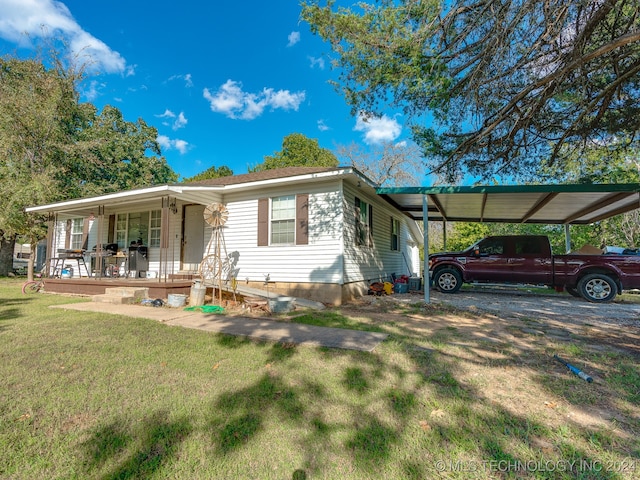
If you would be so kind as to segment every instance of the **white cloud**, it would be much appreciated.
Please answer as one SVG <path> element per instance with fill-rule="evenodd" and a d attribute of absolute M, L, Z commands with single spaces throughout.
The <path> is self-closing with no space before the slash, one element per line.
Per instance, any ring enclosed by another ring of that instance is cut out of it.
<path fill-rule="evenodd" d="M 288 90 L 275 90 L 271 88 L 265 88 L 259 93 L 243 92 L 242 83 L 229 80 L 214 93 L 206 88 L 202 91 L 204 98 L 209 101 L 211 110 L 215 112 L 224 114 L 230 118 L 237 118 L 249 120 L 259 117 L 267 108 L 276 109 L 292 110 L 297 111 L 300 105 L 305 100 L 305 91 L 292 93 Z"/>
<path fill-rule="evenodd" d="M 173 143 L 174 147 L 178 150 L 180 154 L 183 154 L 187 152 L 189 146 L 188 142 L 187 142 L 183 140 L 177 139 L 173 141 Z"/>
<path fill-rule="evenodd" d="M 172 111 L 168 109 L 166 109 L 164 113 L 159 115 L 154 115 L 158 118 L 175 118 L 175 115 Z"/>
<path fill-rule="evenodd" d="M 173 130 L 177 130 L 186 126 L 188 122 L 183 112 L 180 112 L 180 113 L 175 121 L 173 125 Z"/>
<path fill-rule="evenodd" d="M 315 68 L 317 66 L 322 70 L 324 70 L 325 66 L 325 62 L 323 58 L 319 57 L 318 58 L 310 56 L 308 56 L 310 63 L 311 68 Z"/>
<path fill-rule="evenodd" d="M 186 153 L 189 149 L 189 145 L 186 141 L 179 139 L 171 139 L 164 135 L 158 135 L 157 140 L 158 143 L 163 150 L 169 150 L 173 149 L 177 150 L 181 154 Z"/>
<path fill-rule="evenodd" d="M 325 124 L 324 119 L 323 121 L 322 119 L 317 121 L 317 125 L 319 130 L 321 131 L 325 131 L 330 130 L 330 127 Z"/>
<path fill-rule="evenodd" d="M 38 39 L 42 37 L 48 37 L 63 36 L 70 49 L 69 53 L 76 61 L 90 70 L 96 70 L 108 73 L 125 73 L 129 75 L 133 73 L 133 67 L 127 67 L 125 59 L 118 53 L 114 51 L 103 42 L 82 29 L 73 17 L 70 11 L 63 3 L 53 0 L 1 0 L 0 37 L 12 42 L 31 47 L 30 39 Z"/>
<path fill-rule="evenodd" d="M 181 112 L 177 115 L 169 109 L 165 109 L 164 113 L 160 114 L 156 114 L 155 117 L 159 118 L 168 119 L 175 119 L 172 124 L 167 121 L 163 122 L 163 125 L 169 126 L 170 125 L 173 130 L 177 130 L 186 126 L 188 122 L 187 118 L 185 117 L 184 112 Z"/>
<path fill-rule="evenodd" d="M 192 75 L 190 73 L 183 75 L 174 75 L 169 78 L 169 81 L 178 80 L 183 80 L 185 83 L 185 87 L 189 88 L 193 87 Z"/>
<path fill-rule="evenodd" d="M 288 38 L 288 42 L 287 46 L 289 47 L 293 46 L 299 42 L 301 37 L 300 32 L 294 31 L 289 34 Z"/>
<path fill-rule="evenodd" d="M 364 113 L 360 113 L 357 118 L 354 130 L 364 133 L 364 142 L 368 144 L 377 144 L 394 141 L 401 134 L 402 128 L 395 118 L 390 118 L 385 115 L 379 117 L 368 115 Z"/>

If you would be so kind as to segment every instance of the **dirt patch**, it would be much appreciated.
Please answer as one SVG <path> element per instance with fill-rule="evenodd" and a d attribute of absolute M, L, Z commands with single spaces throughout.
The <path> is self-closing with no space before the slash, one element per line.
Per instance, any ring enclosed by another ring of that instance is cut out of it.
<path fill-rule="evenodd" d="M 606 431 L 618 438 L 633 438 L 640 426 L 640 411 L 628 398 L 635 398 L 634 393 L 624 386 L 614 392 L 610 387 L 626 375 L 620 364 L 635 366 L 640 355 L 640 305 L 627 303 L 591 304 L 581 299 L 560 295 L 497 291 L 464 291 L 454 295 L 432 292 L 430 304 L 424 304 L 422 295 L 414 294 L 364 297 L 340 308 L 343 314 L 369 321 L 394 335 L 414 351 L 433 352 L 439 362 L 447 362 L 460 384 L 514 415 L 533 414 L 542 424 L 555 428 L 568 422 L 581 427 Z M 557 353 L 594 378 L 594 383 L 588 383 L 578 378 L 552 356 Z"/>
<path fill-rule="evenodd" d="M 595 304 L 566 295 L 531 293 L 524 291 L 496 289 L 479 289 L 451 294 L 431 292 L 430 305 L 423 305 L 423 294 L 406 294 L 377 297 L 367 296 L 345 306 L 343 311 L 356 315 L 363 313 L 390 322 L 394 313 L 400 313 L 399 317 L 393 320 L 424 334 L 433 334 L 434 329 L 443 328 L 463 329 L 473 340 L 498 343 L 505 342 L 518 346 L 525 352 L 531 343 L 580 341 L 593 351 L 598 351 L 608 348 L 625 351 L 640 356 L 640 304 L 621 302 L 605 304 Z"/>

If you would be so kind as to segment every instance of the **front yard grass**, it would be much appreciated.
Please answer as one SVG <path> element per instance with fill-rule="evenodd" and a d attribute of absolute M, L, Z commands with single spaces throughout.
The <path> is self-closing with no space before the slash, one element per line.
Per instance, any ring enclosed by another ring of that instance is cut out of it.
<path fill-rule="evenodd" d="M 499 319 L 480 318 L 464 312 L 417 304 L 378 311 L 376 315 L 344 309 L 290 316 L 292 321 L 387 332 L 391 337 L 371 353 L 261 342 L 170 326 L 150 320 L 48 308 L 52 305 L 86 300 L 56 295 L 21 295 L 19 281 L 0 278 L 0 479 L 58 478 L 63 479 L 313 479 L 548 478 L 631 479 L 640 476 L 640 417 L 637 356 L 614 348 L 594 348 L 588 335 L 572 337 L 571 343 L 533 335 L 508 337 L 504 327 L 498 337 Z M 579 353 L 579 366 L 594 376 L 594 384 L 585 383 L 551 358 L 556 352 L 573 361 Z"/>

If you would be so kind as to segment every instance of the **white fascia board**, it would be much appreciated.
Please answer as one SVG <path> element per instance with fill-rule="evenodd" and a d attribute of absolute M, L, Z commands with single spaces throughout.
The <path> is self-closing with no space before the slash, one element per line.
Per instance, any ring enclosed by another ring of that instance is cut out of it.
<path fill-rule="evenodd" d="M 25 208 L 25 212 L 42 212 L 60 210 L 77 207 L 99 204 L 109 202 L 115 202 L 144 197 L 150 198 L 160 196 L 163 194 L 169 194 L 178 195 L 188 190 L 213 190 L 211 191 L 220 190 L 220 187 L 188 187 L 176 185 L 162 185 L 152 187 L 113 193 L 99 196 L 72 200 L 50 204 Z"/>
<path fill-rule="evenodd" d="M 333 171 L 304 174 L 293 176 L 262 180 L 252 182 L 228 185 L 224 186 L 224 191 L 250 189 L 271 186 L 276 186 L 282 184 L 304 183 L 311 181 L 323 180 L 340 177 L 355 173 L 354 169 L 350 167 L 346 168 L 341 168 Z M 362 180 L 366 180 L 364 176 Z"/>

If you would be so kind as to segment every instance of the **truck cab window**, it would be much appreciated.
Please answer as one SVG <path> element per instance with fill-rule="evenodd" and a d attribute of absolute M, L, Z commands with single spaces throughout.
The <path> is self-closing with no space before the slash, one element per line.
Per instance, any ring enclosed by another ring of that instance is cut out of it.
<path fill-rule="evenodd" d="M 525 238 L 516 240 L 515 244 L 515 248 L 516 254 L 528 255 L 535 254 L 541 254 L 542 252 L 541 245 L 537 238 Z"/>
<path fill-rule="evenodd" d="M 489 255 L 504 254 L 504 243 L 502 239 L 497 238 L 495 239 L 487 239 L 486 241 L 482 242 L 478 245 L 480 255 Z"/>

